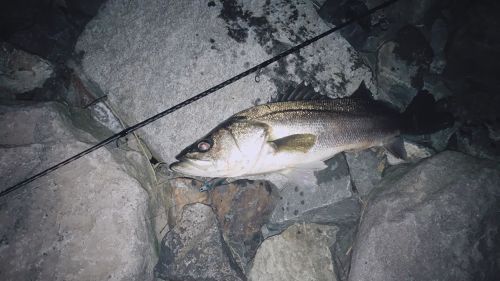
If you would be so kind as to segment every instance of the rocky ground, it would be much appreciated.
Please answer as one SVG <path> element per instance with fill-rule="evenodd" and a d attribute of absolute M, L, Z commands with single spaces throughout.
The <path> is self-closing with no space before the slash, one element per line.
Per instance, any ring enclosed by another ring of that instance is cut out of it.
<path fill-rule="evenodd" d="M 494 1 L 428 1 L 402 0 L 268 67 L 48 175 L 0 199 L 0 275 L 2 280 L 439 280 L 495 280 L 500 274 L 500 121 L 499 68 L 498 3 Z M 155 114 L 382 2 L 373 0 L 221 1 L 85 1 L 25 1 L 2 4 L 0 56 L 0 191 L 68 157 L 125 128 Z M 316 174 L 317 187 L 281 186 L 272 180 L 240 180 L 200 193 L 203 181 L 173 174 L 165 168 L 177 152 L 229 116 L 253 105 L 263 103 L 305 81 L 320 93 L 332 97 L 347 97 L 363 82 L 375 97 L 403 111 L 415 95 L 425 90 L 434 96 L 440 109 L 454 114 L 455 125 L 432 134 L 404 137 L 409 160 L 398 160 L 381 148 L 339 154 L 325 163 L 329 166 Z"/>

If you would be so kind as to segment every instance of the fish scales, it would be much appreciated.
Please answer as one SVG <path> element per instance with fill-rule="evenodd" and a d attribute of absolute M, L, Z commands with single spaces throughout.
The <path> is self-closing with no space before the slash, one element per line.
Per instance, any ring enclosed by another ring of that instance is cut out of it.
<path fill-rule="evenodd" d="M 334 100 L 299 101 L 279 102 L 259 105 L 237 113 L 212 130 L 205 136 L 182 151 L 177 157 L 179 161 L 171 165 L 171 169 L 189 175 L 211 177 L 238 177 L 286 170 L 290 168 L 312 164 L 327 160 L 337 153 L 348 150 L 363 149 L 381 144 L 399 134 L 397 119 L 397 113 L 376 103 L 357 99 L 338 99 Z"/>
<path fill-rule="evenodd" d="M 270 139 L 278 139 L 291 134 L 309 133 L 318 135 L 318 140 L 315 149 L 321 149 L 347 145 L 353 143 L 373 143 L 398 134 L 398 123 L 394 121 L 395 114 L 386 111 L 378 110 L 371 104 L 363 101 L 346 99 L 341 100 L 300 102 L 289 102 L 261 105 L 246 111 L 242 112 L 236 115 L 250 120 L 263 123 L 270 127 Z"/>

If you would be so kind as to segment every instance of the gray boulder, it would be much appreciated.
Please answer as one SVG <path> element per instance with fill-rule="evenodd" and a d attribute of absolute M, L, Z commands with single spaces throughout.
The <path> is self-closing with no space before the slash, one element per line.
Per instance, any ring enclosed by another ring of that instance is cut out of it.
<path fill-rule="evenodd" d="M 411 280 L 497 280 L 500 273 L 500 240 L 499 227 L 500 165 L 491 161 L 478 159 L 460 153 L 447 151 L 425 160 L 413 167 L 404 167 L 387 174 L 377 191 L 372 193 L 362 219 L 354 246 L 349 280 L 356 281 L 368 280 L 372 281 Z"/>
<path fill-rule="evenodd" d="M 176 225 L 163 239 L 160 251 L 160 258 L 155 270 L 157 277 L 168 280 L 195 280 L 200 281 L 223 280 L 231 281 L 236 280 L 245 280 L 244 275 L 232 259 L 230 254 L 219 230 L 216 216 L 209 206 L 199 203 L 187 205 L 183 208 L 182 217 Z"/>
<path fill-rule="evenodd" d="M 5 99 L 8 94 L 15 94 L 24 93 L 43 86 L 43 85 L 47 79 L 53 76 L 54 68 L 49 62 L 39 57 L 17 49 L 11 45 L 0 41 L 0 90 L 1 92 L 0 97 Z"/>
<path fill-rule="evenodd" d="M 335 242 L 337 227 L 324 225 L 312 224 L 295 224 L 286 229 L 282 234 L 266 239 L 259 248 L 255 257 L 251 271 L 249 273 L 249 280 L 253 281 L 268 280 L 281 281 L 279 280 L 288 281 L 294 280 L 301 281 L 337 281 L 332 260 L 332 255 L 329 249 Z"/>
<path fill-rule="evenodd" d="M 134 124 L 219 83 L 329 28 L 317 15 L 313 5 L 310 1 L 230 1 L 134 1 L 110 0 L 102 6 L 97 16 L 87 25 L 76 46 L 76 52 L 83 52 L 82 66 L 88 77 L 99 85 L 108 96 L 109 103 L 126 124 Z M 179 151 L 231 115 L 254 104 L 266 102 L 278 92 L 303 81 L 308 81 L 321 93 L 333 96 L 345 96 L 351 94 L 363 80 L 370 89 L 374 89 L 371 72 L 361 61 L 356 53 L 344 39 L 337 34 L 332 34 L 302 51 L 264 69 L 260 73 L 241 80 L 142 129 L 141 134 L 154 153 L 165 162 L 172 162 Z"/>
<path fill-rule="evenodd" d="M 397 33 L 393 41 L 389 41 L 383 44 L 378 51 L 377 59 L 377 67 L 378 89 L 379 98 L 392 104 L 399 109 L 404 109 L 411 101 L 418 91 L 424 87 L 423 74 L 428 71 L 433 56 L 432 49 L 423 34 L 417 28 L 410 26 L 406 26 Z"/>
<path fill-rule="evenodd" d="M 141 159 L 140 155 L 134 152 L 117 149 L 109 150 L 102 148 L 0 199 L 0 275 L 4 281 L 15 280 L 152 280 L 152 268 L 154 264 L 153 241 L 149 220 L 148 195 L 139 179 L 143 182 L 146 172 L 133 165 L 134 159 Z M 0 106 L 0 186 L 1 191 L 45 168 L 88 148 L 95 140 L 90 134 L 75 127 L 68 111 L 64 106 L 53 102 L 33 105 Z"/>
<path fill-rule="evenodd" d="M 356 152 L 345 152 L 345 157 L 349 167 L 349 171 L 354 185 L 360 196 L 364 197 L 368 195 L 371 191 L 381 180 L 385 162 L 383 151 L 371 149 L 367 149 Z"/>
<path fill-rule="evenodd" d="M 329 166 L 322 171 L 314 172 L 317 179 L 317 186 L 313 186 L 305 187 L 293 185 L 289 185 L 280 191 L 279 195 L 279 199 L 267 225 L 268 230 L 281 229 L 294 223 L 304 221 L 318 223 L 351 223 L 358 220 L 360 212 L 360 205 L 358 197 L 353 191 L 348 166 L 343 154 L 339 154 L 325 162 Z"/>

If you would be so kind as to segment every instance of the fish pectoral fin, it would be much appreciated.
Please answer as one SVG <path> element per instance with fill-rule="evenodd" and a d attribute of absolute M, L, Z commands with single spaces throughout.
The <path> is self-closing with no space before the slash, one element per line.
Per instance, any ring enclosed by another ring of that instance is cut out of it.
<path fill-rule="evenodd" d="M 314 170 L 302 169 L 297 169 L 292 168 L 281 171 L 280 174 L 286 177 L 288 181 L 287 185 L 293 185 L 299 187 L 304 187 L 309 188 L 316 187 L 318 186 L 316 177 L 314 174 Z"/>
<path fill-rule="evenodd" d="M 317 138 L 314 134 L 296 134 L 274 140 L 268 142 L 275 148 L 276 152 L 301 152 L 306 153 L 313 147 L 316 142 Z"/>
<path fill-rule="evenodd" d="M 403 139 L 400 137 L 396 137 L 389 142 L 385 144 L 384 143 L 384 148 L 390 153 L 394 156 L 398 158 L 403 160 L 407 160 L 407 155 Z"/>

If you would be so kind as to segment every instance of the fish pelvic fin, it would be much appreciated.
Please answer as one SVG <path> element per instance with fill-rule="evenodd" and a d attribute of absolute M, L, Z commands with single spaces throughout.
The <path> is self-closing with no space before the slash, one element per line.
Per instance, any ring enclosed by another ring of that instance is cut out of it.
<path fill-rule="evenodd" d="M 293 134 L 285 137 L 270 141 L 269 142 L 276 150 L 276 152 L 299 152 L 306 153 L 313 147 L 316 142 L 317 138 L 314 134 Z"/>

